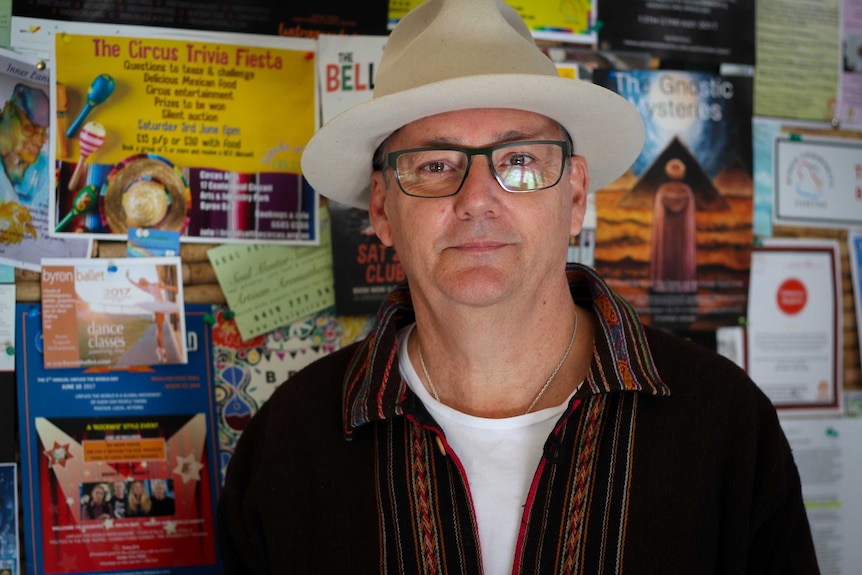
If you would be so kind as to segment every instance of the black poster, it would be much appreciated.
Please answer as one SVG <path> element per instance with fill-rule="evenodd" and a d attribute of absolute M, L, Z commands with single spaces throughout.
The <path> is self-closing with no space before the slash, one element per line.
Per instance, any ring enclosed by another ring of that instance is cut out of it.
<path fill-rule="evenodd" d="M 333 259 L 333 270 L 335 289 L 335 306 L 337 315 L 364 315 L 375 314 L 381 302 L 394 286 L 405 279 L 404 272 L 394 248 L 383 245 L 376 236 L 370 224 L 367 211 L 330 201 L 329 206 L 330 211 Z"/>
<path fill-rule="evenodd" d="M 16 432 L 17 428 L 16 409 L 16 382 L 14 372 L 0 372 L 0 462 L 16 462 Z"/>
<path fill-rule="evenodd" d="M 599 45 L 604 50 L 643 51 L 662 59 L 687 62 L 755 64 L 755 5 L 753 0 L 730 0 L 722 2 L 704 2 L 697 0 L 638 0 L 622 4 L 609 0 L 599 0 Z"/>
<path fill-rule="evenodd" d="M 312 2 L 272 2 L 268 0 L 246 0 L 230 2 L 215 2 L 211 0 L 102 0 L 95 2 L 60 0 L 13 0 L 12 16 L 67 21 L 105 23 L 123 25 L 153 26 L 174 28 L 315 38 L 319 33 L 336 34 L 387 34 L 388 0 L 373 0 L 369 2 L 347 3 L 323 0 Z"/>

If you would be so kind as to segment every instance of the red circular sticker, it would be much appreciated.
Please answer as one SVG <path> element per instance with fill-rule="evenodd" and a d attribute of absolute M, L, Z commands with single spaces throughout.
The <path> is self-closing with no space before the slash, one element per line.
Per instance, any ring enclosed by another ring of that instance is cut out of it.
<path fill-rule="evenodd" d="M 791 278 L 786 280 L 779 286 L 776 297 L 778 307 L 785 313 L 789 315 L 794 315 L 800 312 L 806 306 L 808 294 L 804 284 L 796 278 Z"/>

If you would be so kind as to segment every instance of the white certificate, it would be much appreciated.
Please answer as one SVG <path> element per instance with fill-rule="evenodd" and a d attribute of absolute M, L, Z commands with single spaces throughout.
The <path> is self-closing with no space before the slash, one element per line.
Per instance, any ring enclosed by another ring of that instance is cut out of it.
<path fill-rule="evenodd" d="M 846 227 L 862 225 L 862 140 L 805 136 L 777 136 L 774 142 L 774 202 L 773 221 L 777 224 L 795 224 L 813 227 Z"/>
<path fill-rule="evenodd" d="M 808 415 L 815 413 L 838 414 L 841 409 L 842 314 L 836 311 L 841 300 L 837 290 L 840 285 L 840 262 L 837 240 L 799 240 L 769 239 L 752 251 L 748 307 L 747 363 L 749 375 L 764 391 L 778 409 Z"/>
<path fill-rule="evenodd" d="M 859 573 L 862 562 L 862 545 L 859 545 L 858 535 L 862 530 L 862 492 L 859 488 L 859 479 L 862 475 L 862 418 L 782 418 L 782 426 L 789 441 L 802 482 L 802 492 L 813 537 L 821 575 L 847 575 Z"/>

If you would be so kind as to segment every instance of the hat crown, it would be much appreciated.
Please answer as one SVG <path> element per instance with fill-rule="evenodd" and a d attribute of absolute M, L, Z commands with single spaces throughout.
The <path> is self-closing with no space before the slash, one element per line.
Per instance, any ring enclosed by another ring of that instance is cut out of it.
<path fill-rule="evenodd" d="M 517 12 L 502 0 L 427 0 L 401 19 L 388 38 L 375 80 L 374 98 L 453 78 L 491 74 L 532 74 L 558 76 L 557 70 L 552 61 L 538 49 L 528 28 Z"/>
<path fill-rule="evenodd" d="M 373 98 L 338 114 L 321 127 L 306 145 L 301 164 L 303 174 L 314 189 L 330 199 L 367 210 L 371 191 L 372 158 L 381 143 L 394 132 L 419 119 L 454 111 L 484 108 L 514 109 L 543 115 L 559 123 L 572 136 L 575 153 L 587 160 L 591 191 L 607 185 L 627 169 L 640 152 L 644 139 L 644 123 L 637 108 L 619 95 L 592 82 L 561 77 L 552 61 L 538 48 L 526 24 L 504 0 L 427 0 L 403 17 L 388 37 L 375 79 Z"/>

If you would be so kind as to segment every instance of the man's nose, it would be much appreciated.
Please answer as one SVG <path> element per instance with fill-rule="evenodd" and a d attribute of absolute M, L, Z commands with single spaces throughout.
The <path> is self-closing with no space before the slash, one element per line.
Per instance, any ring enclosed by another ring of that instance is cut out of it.
<path fill-rule="evenodd" d="M 456 212 L 463 217 L 476 217 L 482 215 L 494 215 L 498 214 L 500 193 L 506 193 L 497 181 L 490 166 L 488 156 L 476 155 L 472 159 L 460 191 L 455 197 L 456 201 Z"/>

